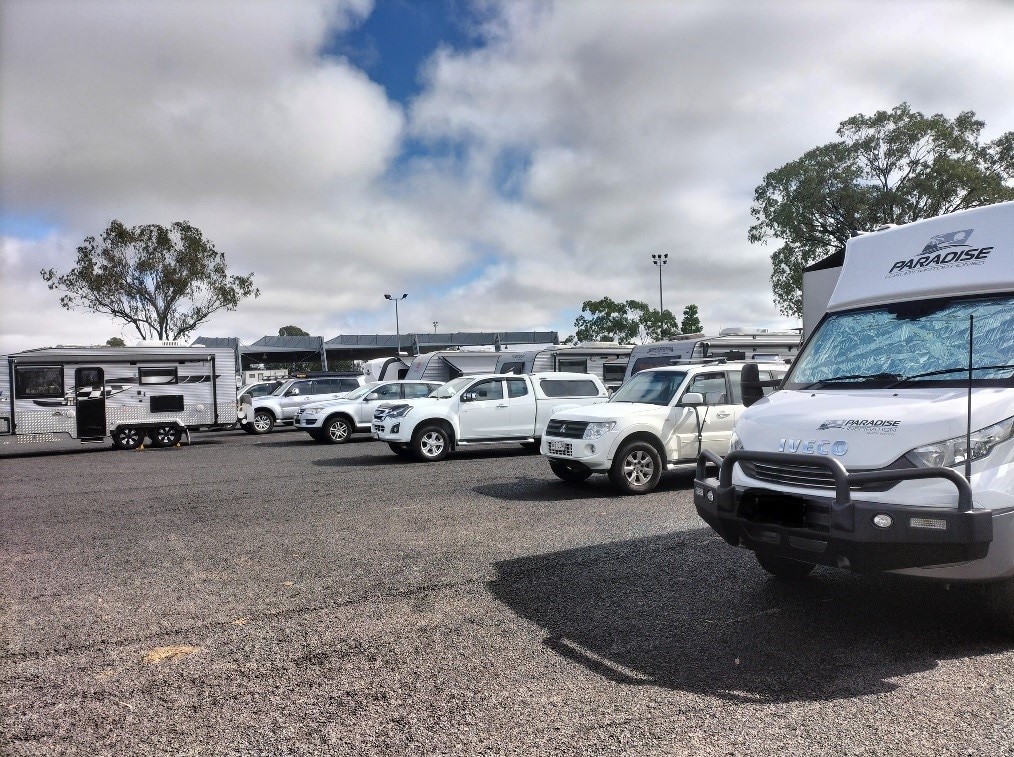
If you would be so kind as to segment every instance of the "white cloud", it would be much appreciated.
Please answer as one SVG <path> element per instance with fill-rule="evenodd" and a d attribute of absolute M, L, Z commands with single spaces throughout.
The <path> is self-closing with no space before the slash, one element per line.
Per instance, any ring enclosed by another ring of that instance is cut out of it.
<path fill-rule="evenodd" d="M 1014 9 L 1006 2 L 738 1 L 714 2 L 616 1 L 511 2 L 488 4 L 487 46 L 470 52 L 439 51 L 426 68 L 425 89 L 406 112 L 349 60 L 318 55 L 329 35 L 356 27 L 373 7 L 367 0 L 256 0 L 252 2 L 6 0 L 0 25 L 0 205 L 4 216 L 48 226 L 53 233 L 4 240 L 0 286 L 0 351 L 57 342 L 103 341 L 120 330 L 102 317 L 65 313 L 37 275 L 40 267 L 70 268 L 76 245 L 117 218 L 129 224 L 191 221 L 213 240 L 235 273 L 253 272 L 264 296 L 216 317 L 198 333 L 253 340 L 289 323 L 323 335 L 393 330 L 393 314 L 383 292 L 410 292 L 400 311 L 402 331 L 457 330 L 556 329 L 567 335 L 583 301 L 603 296 L 656 302 L 658 279 L 649 254 L 668 251 L 671 261 L 663 272 L 665 304 L 675 310 L 694 301 L 708 330 L 734 325 L 784 325 L 770 301 L 768 249 L 746 243 L 752 192 L 765 173 L 832 138 L 841 119 L 907 102 L 925 112 L 977 111 L 994 138 L 1014 123 L 1014 57 L 1007 40 Z M 407 137 L 455 147 L 438 157 L 403 159 Z"/>

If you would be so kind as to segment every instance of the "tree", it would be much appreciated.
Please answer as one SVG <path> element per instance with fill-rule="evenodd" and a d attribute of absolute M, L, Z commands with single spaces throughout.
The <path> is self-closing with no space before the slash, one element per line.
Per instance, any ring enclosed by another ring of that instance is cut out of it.
<path fill-rule="evenodd" d="M 663 341 L 672 338 L 681 333 L 681 325 L 670 310 L 659 311 L 640 301 L 632 300 L 618 303 L 607 296 L 597 300 L 587 300 L 582 305 L 582 313 L 575 321 L 575 341 L 613 341 L 628 343 L 641 336 L 649 341 Z M 696 319 L 697 307 L 692 305 L 695 322 L 699 328 L 699 323 Z M 688 313 L 684 310 L 684 322 Z"/>
<path fill-rule="evenodd" d="M 842 122 L 837 132 L 839 140 L 810 150 L 801 157 L 767 174 L 755 191 L 751 213 L 756 222 L 749 229 L 749 240 L 755 244 L 775 238 L 783 243 L 771 256 L 772 266 L 771 282 L 776 306 L 787 316 L 801 317 L 802 270 L 806 266 L 842 249 L 850 237 L 886 224 L 901 224 L 958 210 L 1014 199 L 1014 132 L 1008 132 L 989 143 L 979 142 L 984 123 L 969 110 L 950 120 L 940 114 L 925 116 L 904 103 L 888 111 L 877 111 L 873 116 L 857 115 Z"/>
<path fill-rule="evenodd" d="M 124 321 L 135 329 L 142 339 L 176 340 L 184 338 L 219 310 L 235 310 L 240 300 L 249 296 L 258 297 L 260 293 L 252 284 L 253 275 L 228 277 L 224 257 L 200 231 L 185 221 L 175 222 L 168 228 L 153 224 L 129 228 L 114 219 L 99 240 L 88 236 L 77 250 L 76 264 L 67 274 L 58 275 L 53 268 L 40 272 L 50 289 L 64 292 L 59 301 L 66 310 L 86 309 Z"/>
<path fill-rule="evenodd" d="M 279 328 L 278 335 L 281 336 L 310 336 L 310 334 L 299 327 L 290 325 Z"/>
<path fill-rule="evenodd" d="M 106 341 L 106 346 L 115 347 L 122 347 L 126 346 L 125 341 L 120 337 L 112 337 Z"/>
<path fill-rule="evenodd" d="M 694 304 L 688 304 L 683 311 L 683 318 L 680 327 L 681 334 L 691 334 L 703 332 L 703 327 L 699 319 L 698 307 Z"/>

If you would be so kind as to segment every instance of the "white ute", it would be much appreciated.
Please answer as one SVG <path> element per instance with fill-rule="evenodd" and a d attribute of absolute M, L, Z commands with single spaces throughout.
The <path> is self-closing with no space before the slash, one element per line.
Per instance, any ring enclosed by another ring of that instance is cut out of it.
<path fill-rule="evenodd" d="M 558 411 L 550 420 L 542 440 L 541 451 L 548 459 L 551 470 L 561 479 L 575 483 L 585 480 L 594 473 L 607 473 L 612 483 L 626 494 L 645 494 L 655 488 L 663 471 L 670 466 L 693 464 L 703 448 L 722 455 L 728 451 L 735 421 L 745 408 L 740 395 L 740 373 L 746 363 L 718 360 L 697 364 L 686 364 L 645 370 L 636 374 L 616 391 L 607 403 L 585 408 L 574 408 Z M 781 377 L 788 368 L 784 363 L 759 364 L 760 375 L 769 380 Z"/>
<path fill-rule="evenodd" d="M 483 444 L 517 442 L 528 448 L 538 449 L 538 442 L 547 421 L 554 411 L 562 407 L 606 402 L 608 396 L 606 388 L 597 377 L 584 373 L 548 372 L 517 376 L 498 374 L 460 377 L 448 382 L 424 399 L 408 401 L 379 409 L 374 419 L 373 437 L 388 443 L 392 450 L 401 455 L 413 454 L 423 461 L 440 461 L 456 447 Z"/>
<path fill-rule="evenodd" d="M 824 315 L 776 393 L 751 405 L 739 420 L 733 451 L 723 458 L 707 454 L 699 461 L 694 496 L 698 513 L 730 544 L 753 550 L 763 568 L 779 577 L 802 578 L 818 564 L 866 572 L 889 571 L 948 583 L 983 583 L 1003 621 L 1014 630 L 1014 203 L 1002 203 L 861 235 L 848 241 L 842 269 Z M 706 463 L 719 464 L 718 478 L 707 476 Z"/>

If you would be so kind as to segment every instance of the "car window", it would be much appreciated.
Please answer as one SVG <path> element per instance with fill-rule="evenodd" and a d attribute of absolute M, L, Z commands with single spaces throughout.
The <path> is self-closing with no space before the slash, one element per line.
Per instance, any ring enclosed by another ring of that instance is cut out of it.
<path fill-rule="evenodd" d="M 729 404 L 725 373 L 705 373 L 693 377 L 685 393 L 695 392 L 704 396 L 705 405 L 716 405 Z"/>
<path fill-rule="evenodd" d="M 439 385 L 419 384 L 403 384 L 404 396 L 406 399 L 417 398 L 428 396 L 428 394 Z"/>
<path fill-rule="evenodd" d="M 298 389 L 300 395 L 312 394 L 315 382 L 309 381 L 301 381 L 295 383 L 290 389 Z"/>
<path fill-rule="evenodd" d="M 477 400 L 496 400 L 503 399 L 503 389 L 501 380 L 486 380 L 475 383 L 467 392 L 474 394 Z"/>
<path fill-rule="evenodd" d="M 396 399 L 401 398 L 401 391 L 398 384 L 387 384 L 379 387 L 374 390 L 370 395 L 376 395 L 377 399 Z"/>
<path fill-rule="evenodd" d="M 528 389 L 527 382 L 522 379 L 507 379 L 508 392 L 508 396 L 513 398 L 526 396 L 528 393 Z"/>
<path fill-rule="evenodd" d="M 539 384 L 543 392 L 547 397 L 591 397 L 600 396 L 599 386 L 593 381 L 589 379 L 542 379 Z"/>

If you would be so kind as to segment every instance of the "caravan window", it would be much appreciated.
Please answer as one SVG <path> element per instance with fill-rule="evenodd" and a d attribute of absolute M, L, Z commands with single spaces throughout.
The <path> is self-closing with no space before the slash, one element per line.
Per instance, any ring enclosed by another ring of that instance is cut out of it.
<path fill-rule="evenodd" d="M 64 392 L 63 369 L 58 366 L 15 366 L 15 396 L 23 398 L 63 398 Z"/>
<path fill-rule="evenodd" d="M 138 367 L 138 376 L 139 384 L 174 384 L 178 383 L 178 377 L 177 368 L 175 367 Z"/>
<path fill-rule="evenodd" d="M 627 363 L 608 363 L 603 365 L 603 381 L 608 384 L 617 383 L 622 383 L 626 372 Z"/>
<path fill-rule="evenodd" d="M 515 362 L 507 362 L 503 364 L 498 372 L 502 374 L 524 374 L 524 362 L 520 361 Z"/>
<path fill-rule="evenodd" d="M 587 366 L 588 362 L 586 358 L 564 357 L 558 358 L 558 370 L 562 372 L 569 372 L 588 373 Z"/>

